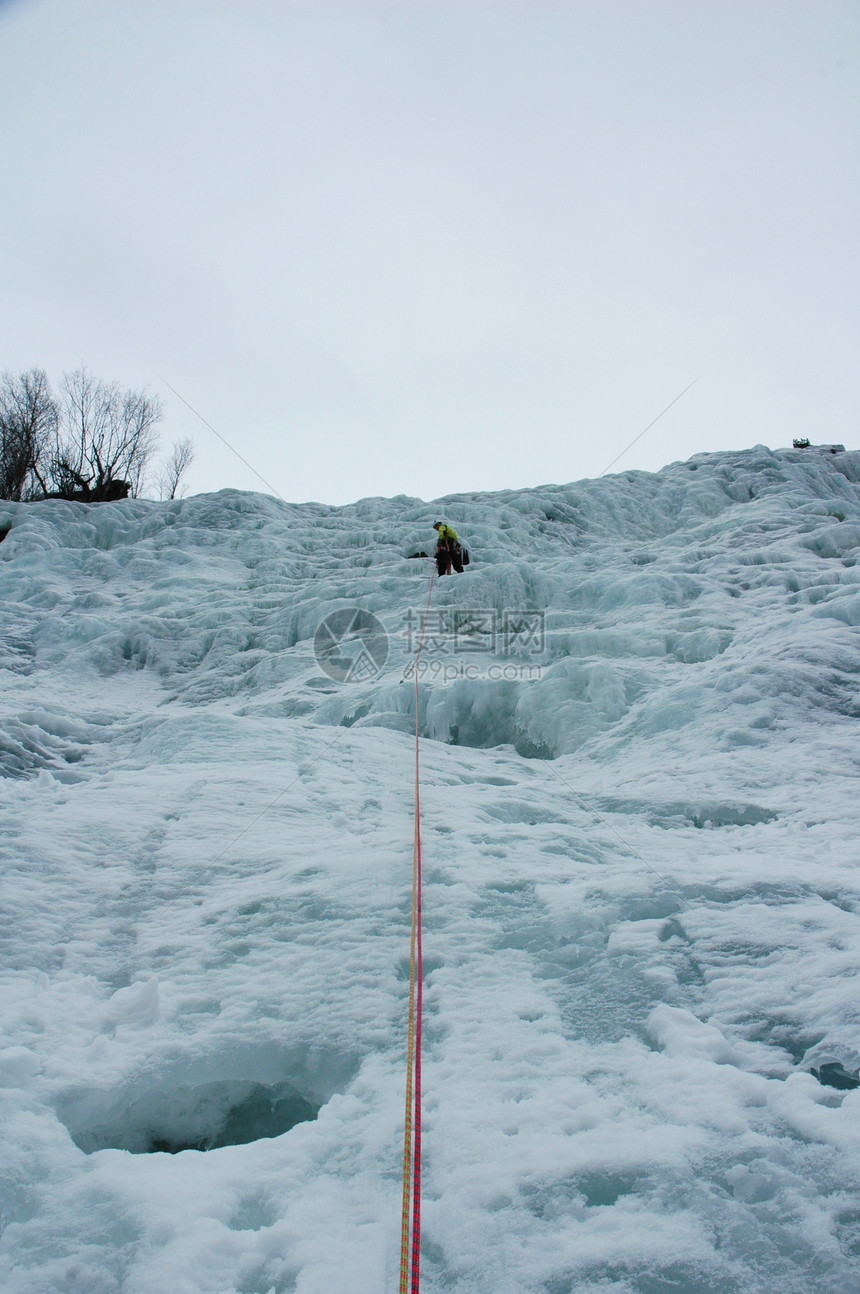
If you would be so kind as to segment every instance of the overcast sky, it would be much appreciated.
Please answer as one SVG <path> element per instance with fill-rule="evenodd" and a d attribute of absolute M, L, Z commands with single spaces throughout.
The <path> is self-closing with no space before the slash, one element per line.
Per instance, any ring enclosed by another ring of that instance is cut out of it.
<path fill-rule="evenodd" d="M 511 488 L 597 476 L 691 380 L 696 383 L 614 467 L 653 469 L 701 451 L 790 443 L 793 435 L 860 445 L 859 204 L 860 190 L 860 3 L 828 0 L 101 0 L 0 0 L 0 370 L 44 366 L 53 380 L 83 362 L 97 375 L 155 391 L 165 400 L 164 443 L 190 435 L 197 446 L 191 489 L 265 488 L 163 383 L 168 382 L 286 499 L 341 503 L 365 496 Z"/>

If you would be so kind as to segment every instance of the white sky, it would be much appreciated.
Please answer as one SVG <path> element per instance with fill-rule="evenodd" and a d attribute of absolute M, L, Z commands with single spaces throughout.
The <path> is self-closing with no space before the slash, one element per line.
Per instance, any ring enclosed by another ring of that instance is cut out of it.
<path fill-rule="evenodd" d="M 84 362 L 97 375 L 153 390 L 165 399 L 164 444 L 190 434 L 197 447 L 191 490 L 265 488 L 167 388 L 165 378 L 287 499 L 342 503 L 359 497 L 521 487 L 597 475 L 693 378 L 697 383 L 616 466 L 652 469 L 700 451 L 789 443 L 796 434 L 856 446 L 860 380 L 858 198 L 860 194 L 860 3 L 829 0 L 495 0 L 303 0 L 0 0 L 0 368 L 45 367 L 53 379 Z"/>

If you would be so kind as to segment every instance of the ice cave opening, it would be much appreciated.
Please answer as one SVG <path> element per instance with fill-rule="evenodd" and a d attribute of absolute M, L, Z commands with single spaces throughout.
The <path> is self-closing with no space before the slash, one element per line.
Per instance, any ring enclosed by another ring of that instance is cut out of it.
<path fill-rule="evenodd" d="M 246 1080 L 225 1080 L 147 1093 L 130 1100 L 115 1096 L 98 1103 L 78 1097 L 63 1104 L 59 1112 L 76 1145 L 87 1154 L 112 1147 L 137 1154 L 166 1152 L 172 1154 L 187 1150 L 207 1151 L 280 1136 L 302 1122 L 315 1120 L 321 1107 L 288 1081 L 272 1084 Z"/>

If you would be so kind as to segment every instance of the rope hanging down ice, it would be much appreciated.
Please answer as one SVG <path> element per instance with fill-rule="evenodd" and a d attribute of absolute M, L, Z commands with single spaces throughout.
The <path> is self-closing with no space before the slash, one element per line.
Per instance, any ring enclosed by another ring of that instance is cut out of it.
<path fill-rule="evenodd" d="M 422 868 L 420 791 L 419 684 L 419 662 L 424 643 L 436 569 L 431 574 L 427 602 L 414 664 L 415 688 L 415 773 L 413 873 L 408 1037 L 401 1228 L 400 1294 L 419 1294 L 421 1226 L 421 1102 L 422 1082 L 421 1073 L 423 994 Z"/>

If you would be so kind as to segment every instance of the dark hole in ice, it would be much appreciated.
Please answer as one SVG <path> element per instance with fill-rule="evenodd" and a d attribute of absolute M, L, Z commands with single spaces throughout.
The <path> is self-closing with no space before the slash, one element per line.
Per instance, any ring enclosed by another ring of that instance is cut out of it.
<path fill-rule="evenodd" d="M 220 1129 L 201 1138 L 187 1143 L 177 1142 L 170 1139 L 154 1138 L 148 1150 L 152 1152 L 163 1151 L 175 1153 L 185 1149 L 208 1150 L 233 1145 L 246 1144 L 259 1139 L 278 1137 L 300 1123 L 315 1120 L 320 1108 L 312 1104 L 286 1084 L 270 1087 L 255 1083 L 247 1096 L 228 1109 L 227 1116 Z"/>
<path fill-rule="evenodd" d="M 173 1154 L 187 1150 L 206 1151 L 280 1136 L 302 1122 L 315 1120 L 321 1107 L 310 1100 L 289 1082 L 270 1085 L 252 1081 L 232 1080 L 146 1093 L 131 1102 L 116 1103 L 107 1116 L 83 1118 L 83 1109 L 61 1111 L 75 1143 L 86 1153 L 112 1148 L 139 1154 L 164 1152 Z"/>
<path fill-rule="evenodd" d="M 582 1177 L 576 1183 L 588 1207 L 605 1207 L 614 1205 L 619 1199 L 635 1191 L 637 1179 L 621 1176 L 594 1174 Z"/>
<path fill-rule="evenodd" d="M 821 1084 L 840 1090 L 852 1090 L 860 1087 L 860 1074 L 856 1071 L 850 1072 L 839 1062 L 823 1063 L 819 1068 L 813 1068 L 811 1072 Z"/>

